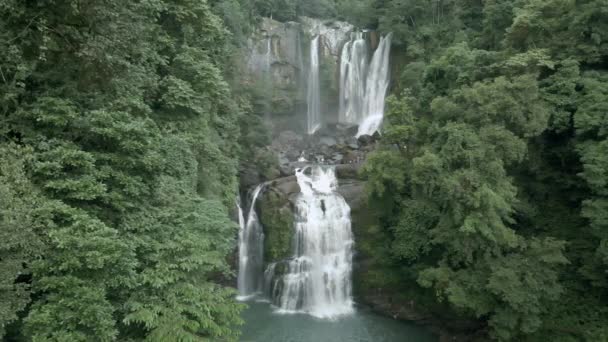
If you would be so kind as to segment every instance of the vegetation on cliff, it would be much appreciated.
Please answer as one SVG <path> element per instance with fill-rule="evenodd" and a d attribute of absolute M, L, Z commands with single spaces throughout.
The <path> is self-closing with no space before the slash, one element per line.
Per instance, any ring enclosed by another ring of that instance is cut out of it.
<path fill-rule="evenodd" d="M 0 5 L 0 227 L 0 335 L 12 340 L 61 341 L 166 340 L 199 341 L 236 339 L 241 305 L 233 301 L 234 291 L 216 284 L 216 280 L 231 273 L 225 258 L 235 247 L 236 226 L 228 217 L 228 208 L 233 206 L 237 185 L 236 171 L 241 108 L 224 78 L 230 38 L 220 19 L 204 1 L 181 0 L 177 1 L 33 1 L 1 0 Z"/>
<path fill-rule="evenodd" d="M 292 237 L 294 230 L 294 214 L 289 200 L 286 195 L 272 189 L 264 193 L 259 203 L 260 221 L 264 228 L 264 259 L 265 263 L 270 263 L 280 261 L 291 257 L 293 253 L 292 248 Z"/>
<path fill-rule="evenodd" d="M 371 201 L 378 202 L 381 229 L 391 242 L 391 255 L 383 261 L 402 274 L 402 292 L 413 286 L 431 289 L 437 301 L 446 303 L 462 314 L 478 320 L 495 340 L 599 341 L 608 339 L 607 225 L 608 135 L 608 87 L 606 70 L 608 57 L 608 7 L 604 1 L 435 1 L 431 7 L 424 1 L 404 1 L 377 1 L 370 8 L 378 19 L 370 23 L 381 30 L 392 31 L 403 48 L 398 57 L 408 61 L 395 88 L 401 91 L 390 100 L 382 149 L 371 156 L 364 170 L 370 181 Z"/>

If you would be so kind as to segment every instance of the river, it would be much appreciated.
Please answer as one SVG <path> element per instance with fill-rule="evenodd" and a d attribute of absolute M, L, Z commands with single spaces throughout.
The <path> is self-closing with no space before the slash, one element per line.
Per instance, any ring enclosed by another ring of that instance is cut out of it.
<path fill-rule="evenodd" d="M 243 314 L 245 324 L 242 329 L 242 333 L 240 341 L 245 342 L 436 342 L 437 338 L 425 329 L 412 323 L 402 322 L 383 317 L 360 308 L 352 314 L 333 320 L 321 319 L 305 314 L 278 314 L 268 303 L 250 302 L 249 307 Z"/>

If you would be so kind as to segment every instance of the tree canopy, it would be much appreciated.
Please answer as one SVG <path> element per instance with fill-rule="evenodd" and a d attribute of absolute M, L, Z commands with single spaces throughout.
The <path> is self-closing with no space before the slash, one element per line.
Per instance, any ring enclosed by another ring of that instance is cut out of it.
<path fill-rule="evenodd" d="M 228 208 L 234 204 L 240 116 L 243 111 L 224 77 L 229 49 L 229 34 L 222 21 L 205 1 L 31 1 L 1 0 L 0 5 L 0 154 L 3 161 L 0 171 L 0 273 L 0 334 L 16 340 L 59 341 L 165 340 L 198 341 L 236 340 L 241 306 L 233 300 L 233 291 L 220 285 L 218 281 L 231 274 L 226 257 L 235 248 L 236 226 L 228 217 Z"/>
<path fill-rule="evenodd" d="M 603 1 L 430 1 L 376 1 L 368 6 L 378 16 L 370 24 L 385 32 L 393 31 L 400 51 L 392 56 L 405 61 L 402 73 L 392 86 L 397 92 L 389 101 L 382 148 L 369 159 L 364 171 L 369 178 L 370 200 L 385 204 L 378 214 L 383 232 L 391 241 L 391 257 L 383 262 L 395 269 L 409 269 L 403 277 L 403 287 L 414 286 L 430 289 L 437 299 L 466 316 L 477 319 L 494 340 L 600 341 L 608 338 L 606 263 L 608 152 L 606 129 L 608 106 L 606 69 L 608 58 L 608 5 Z"/>

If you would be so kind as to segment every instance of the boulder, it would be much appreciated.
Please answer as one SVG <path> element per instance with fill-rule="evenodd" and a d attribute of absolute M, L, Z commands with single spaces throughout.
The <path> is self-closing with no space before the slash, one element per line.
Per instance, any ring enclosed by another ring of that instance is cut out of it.
<path fill-rule="evenodd" d="M 337 152 L 333 154 L 331 160 L 333 164 L 340 164 L 342 161 L 344 157 L 341 153 L 337 153 Z"/>
<path fill-rule="evenodd" d="M 343 163 L 348 164 L 358 164 L 365 160 L 365 153 L 361 151 L 355 150 L 351 150 L 344 154 Z"/>
<path fill-rule="evenodd" d="M 281 167 L 287 164 L 289 164 L 290 160 L 287 158 L 285 154 L 280 153 L 279 156 L 278 162 Z"/>
<path fill-rule="evenodd" d="M 287 198 L 291 195 L 299 193 L 300 189 L 296 178 L 293 174 L 290 176 L 276 179 L 272 181 L 268 184 L 268 187 L 275 190 L 282 194 L 282 197 Z"/>
<path fill-rule="evenodd" d="M 295 169 L 303 167 L 309 164 L 310 163 L 304 162 L 290 162 L 290 163 L 282 165 L 281 166 L 280 171 L 281 169 L 281 175 L 282 177 L 286 177 L 293 176 L 295 173 Z"/>
<path fill-rule="evenodd" d="M 373 136 L 369 135 L 360 135 L 362 136 L 358 137 L 358 142 L 363 146 L 367 146 L 373 144 L 375 140 Z"/>
<path fill-rule="evenodd" d="M 344 132 L 347 136 L 351 137 L 355 137 L 358 132 L 358 125 L 351 125 L 347 127 L 346 127 Z"/>
<path fill-rule="evenodd" d="M 359 149 L 359 143 L 358 139 L 353 136 L 346 139 L 345 138 L 345 143 L 349 148 L 354 149 Z"/>
<path fill-rule="evenodd" d="M 297 149 L 303 147 L 304 138 L 299 134 L 298 134 L 293 131 L 289 130 L 281 131 L 278 136 L 273 140 L 272 145 L 274 149 L 283 151 Z"/>
<path fill-rule="evenodd" d="M 361 180 L 361 177 L 359 175 L 359 171 L 362 164 L 341 164 L 335 166 L 336 175 L 338 179 L 342 182 L 344 180 Z"/>
<path fill-rule="evenodd" d="M 287 158 L 290 162 L 294 162 L 298 160 L 300 156 L 301 152 L 297 149 L 290 149 L 285 152 L 286 159 Z"/>
<path fill-rule="evenodd" d="M 336 139 L 329 137 L 325 136 L 327 137 L 322 137 L 319 139 L 319 143 L 328 147 L 333 147 L 338 144 L 337 143 Z"/>
<path fill-rule="evenodd" d="M 351 213 L 355 213 L 359 212 L 361 208 L 365 207 L 367 198 L 365 192 L 365 182 L 360 180 L 352 179 L 348 179 L 344 180 L 340 180 L 337 192 L 344 197 L 345 200 L 351 209 Z M 357 223 L 353 221 L 353 225 Z"/>

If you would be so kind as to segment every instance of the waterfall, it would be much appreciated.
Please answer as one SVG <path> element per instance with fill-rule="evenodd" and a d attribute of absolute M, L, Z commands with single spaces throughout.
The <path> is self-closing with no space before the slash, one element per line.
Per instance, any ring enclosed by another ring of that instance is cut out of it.
<path fill-rule="evenodd" d="M 364 108 L 366 116 L 359 126 L 357 137 L 363 135 L 370 135 L 379 130 L 383 120 L 386 94 L 388 88 L 390 72 L 389 71 L 389 58 L 392 34 L 389 34 L 381 39 L 379 45 L 374 54 L 369 68 L 366 86 L 365 103 Z"/>
<path fill-rule="evenodd" d="M 337 181 L 333 167 L 314 166 L 296 170 L 296 176 L 301 192 L 296 201 L 296 217 L 293 258 L 289 260 L 287 273 L 277 280 L 274 291 L 274 302 L 283 312 L 304 312 L 320 318 L 333 317 L 353 312 L 351 293 L 352 252 L 354 243 L 351 230 L 350 209 L 343 197 L 336 192 Z M 305 171 L 311 171 L 310 176 L 306 175 Z"/>
<path fill-rule="evenodd" d="M 307 102 L 307 134 L 313 134 L 321 126 L 320 113 L 320 93 L 319 70 L 319 36 L 317 36 L 311 41 L 310 54 L 310 65 L 308 79 Z"/>
<path fill-rule="evenodd" d="M 269 36 L 267 39 L 267 44 L 265 60 L 264 62 L 266 71 L 270 71 L 271 70 L 272 60 L 272 56 L 273 52 L 272 47 L 272 37 Z"/>
<path fill-rule="evenodd" d="M 340 107 L 339 118 L 340 122 L 346 123 L 359 124 L 363 118 L 367 61 L 367 45 L 362 33 L 358 32 L 353 34 L 352 40 L 346 43 L 342 50 L 340 69 Z"/>
<path fill-rule="evenodd" d="M 264 272 L 264 286 L 263 291 L 267 298 L 273 298 L 273 294 L 272 293 L 274 285 L 273 283 L 275 279 L 275 275 L 276 263 L 270 263 Z"/>
<path fill-rule="evenodd" d="M 239 267 L 237 279 L 238 295 L 238 299 L 243 300 L 255 295 L 262 290 L 263 274 L 263 255 L 264 233 L 255 210 L 255 204 L 260 193 L 265 185 L 261 184 L 254 189 L 250 206 L 246 220 L 240 204 L 238 205 L 239 213 L 239 223 L 240 227 L 239 234 Z"/>
<path fill-rule="evenodd" d="M 350 41 L 345 44 L 342 51 L 340 65 L 340 103 L 339 122 L 359 125 L 357 136 L 370 135 L 379 130 L 383 120 L 386 93 L 388 88 L 390 74 L 389 69 L 389 59 L 392 34 L 382 37 L 368 67 L 367 52 L 368 48 L 362 33 L 358 32 L 353 34 Z"/>

